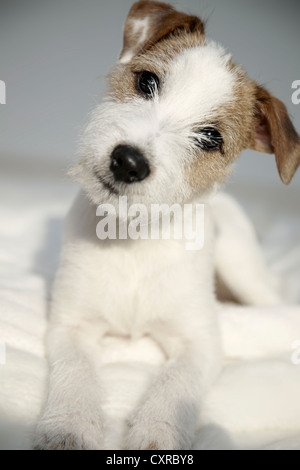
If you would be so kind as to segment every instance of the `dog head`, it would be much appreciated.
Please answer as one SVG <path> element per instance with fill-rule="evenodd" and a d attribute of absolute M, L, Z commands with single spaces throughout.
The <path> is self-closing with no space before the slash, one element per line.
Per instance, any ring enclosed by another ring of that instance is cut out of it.
<path fill-rule="evenodd" d="M 168 4 L 149 1 L 139 1 L 132 6 L 124 27 L 124 43 L 118 64 L 109 76 L 109 88 L 106 99 L 93 113 L 83 136 L 80 151 L 82 159 L 73 171 L 73 175 L 83 186 L 94 203 L 117 202 L 118 196 L 126 195 L 131 203 L 182 203 L 208 191 L 223 182 L 230 172 L 231 166 L 243 149 L 249 148 L 275 154 L 279 173 L 283 183 L 289 183 L 300 162 L 300 140 L 289 118 L 285 105 L 248 77 L 242 68 L 234 64 L 230 55 L 222 47 L 206 39 L 203 24 L 199 18 L 181 13 Z"/>

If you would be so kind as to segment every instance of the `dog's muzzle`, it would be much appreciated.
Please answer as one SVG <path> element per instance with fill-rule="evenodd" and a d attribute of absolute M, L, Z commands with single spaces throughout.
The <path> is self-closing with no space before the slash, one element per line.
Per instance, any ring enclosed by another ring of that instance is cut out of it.
<path fill-rule="evenodd" d="M 148 177 L 150 173 L 150 168 L 147 160 L 143 154 L 137 149 L 131 146 L 127 145 L 118 145 L 113 151 L 111 155 L 111 162 L 110 169 L 114 175 L 115 180 L 118 181 L 124 182 L 128 184 L 141 181 Z"/>

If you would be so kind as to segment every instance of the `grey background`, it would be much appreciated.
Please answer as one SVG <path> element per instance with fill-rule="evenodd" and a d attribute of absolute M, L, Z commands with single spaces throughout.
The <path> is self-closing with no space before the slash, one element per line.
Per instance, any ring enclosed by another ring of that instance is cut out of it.
<path fill-rule="evenodd" d="M 79 131 L 86 121 L 88 113 L 100 99 L 105 89 L 105 75 L 116 61 L 120 52 L 122 40 L 122 26 L 131 4 L 132 0 L 0 0 L 0 79 L 6 81 L 7 93 L 7 105 L 0 105 L 0 157 L 2 171 L 56 174 L 59 178 L 74 161 Z M 182 0 L 171 3 L 180 9 L 197 15 L 207 20 L 207 35 L 227 48 L 233 55 L 235 61 L 242 64 L 250 76 L 265 86 L 286 104 L 296 128 L 300 131 L 300 105 L 294 105 L 291 100 L 292 92 L 291 83 L 300 78 L 299 51 L 299 35 L 300 2 L 296 0 Z M 277 185 L 279 191 L 285 192 L 277 174 L 274 157 L 250 151 L 244 151 L 229 185 L 239 184 L 248 181 Z M 299 187 L 300 171 L 292 182 L 293 188 Z"/>

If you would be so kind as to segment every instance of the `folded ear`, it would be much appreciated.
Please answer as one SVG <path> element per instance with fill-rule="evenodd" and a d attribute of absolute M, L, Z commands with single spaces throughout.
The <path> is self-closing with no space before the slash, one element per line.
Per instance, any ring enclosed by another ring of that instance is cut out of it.
<path fill-rule="evenodd" d="M 286 184 L 290 182 L 300 163 L 300 139 L 289 117 L 286 107 L 281 101 L 274 97 L 263 87 L 257 86 L 255 110 L 254 109 L 255 121 L 254 129 L 252 135 L 250 148 L 262 152 L 275 154 L 278 171 L 282 181 Z"/>
<path fill-rule="evenodd" d="M 168 35 L 177 31 L 184 31 L 189 33 L 198 32 L 204 35 L 204 26 L 201 20 L 195 16 L 191 16 L 178 12 L 169 4 L 145 0 L 136 2 L 132 7 L 125 23 L 124 32 L 123 48 L 120 57 L 119 62 L 123 64 L 128 63 L 136 55 L 146 50 Z"/>

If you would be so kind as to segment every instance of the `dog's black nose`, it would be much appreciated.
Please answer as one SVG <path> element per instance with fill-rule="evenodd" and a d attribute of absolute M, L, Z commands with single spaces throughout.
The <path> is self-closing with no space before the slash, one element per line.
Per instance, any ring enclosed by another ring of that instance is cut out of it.
<path fill-rule="evenodd" d="M 149 165 L 146 159 L 142 153 L 137 149 L 131 146 L 127 145 L 118 145 L 113 151 L 111 155 L 111 162 L 110 169 L 114 175 L 116 181 L 121 181 L 126 183 L 130 183 L 139 182 L 143 180 L 150 174 L 150 170 Z"/>

